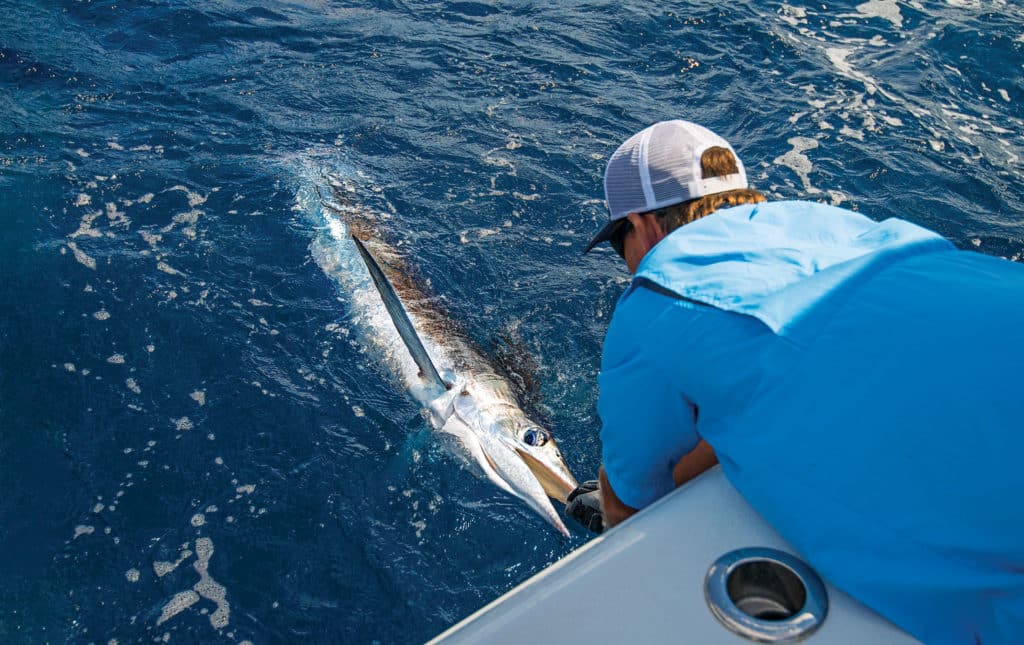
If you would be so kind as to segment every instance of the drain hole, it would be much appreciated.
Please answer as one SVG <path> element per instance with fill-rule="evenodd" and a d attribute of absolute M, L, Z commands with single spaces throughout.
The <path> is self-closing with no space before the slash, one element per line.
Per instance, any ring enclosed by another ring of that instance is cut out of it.
<path fill-rule="evenodd" d="M 764 621 L 782 621 L 794 616 L 804 607 L 806 600 L 806 588 L 798 576 L 790 569 L 781 563 L 765 560 L 754 560 L 737 565 L 728 577 L 726 588 L 729 596 L 738 608 L 747 615 Z"/>

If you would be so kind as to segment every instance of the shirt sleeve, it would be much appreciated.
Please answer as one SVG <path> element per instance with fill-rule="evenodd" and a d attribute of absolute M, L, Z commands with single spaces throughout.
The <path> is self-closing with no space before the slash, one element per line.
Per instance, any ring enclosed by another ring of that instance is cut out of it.
<path fill-rule="evenodd" d="M 684 393 L 680 392 L 659 360 L 666 360 L 664 354 L 656 351 L 657 345 L 644 333 L 648 327 L 629 314 L 620 317 L 617 310 L 606 338 L 599 384 L 598 412 L 601 418 L 602 461 L 611 487 L 622 502 L 639 510 L 674 489 L 673 468 L 682 456 L 694 449 L 699 440 L 695 424 L 695 407 Z"/>

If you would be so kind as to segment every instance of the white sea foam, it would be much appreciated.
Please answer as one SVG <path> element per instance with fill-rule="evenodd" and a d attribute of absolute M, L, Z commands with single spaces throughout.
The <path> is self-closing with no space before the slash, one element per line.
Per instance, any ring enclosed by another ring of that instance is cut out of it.
<path fill-rule="evenodd" d="M 794 7 L 784 3 L 780 8 L 780 13 L 779 14 L 782 20 L 795 27 L 806 24 L 807 13 L 806 9 L 799 7 Z"/>
<path fill-rule="evenodd" d="M 70 238 L 85 237 L 98 238 L 104 236 L 101 232 L 92 227 L 95 220 L 104 213 L 98 210 L 85 213 L 81 218 L 79 224 L 78 229 L 69 235 Z"/>
<path fill-rule="evenodd" d="M 130 224 L 130 220 L 127 217 L 125 212 L 118 210 L 116 204 L 113 202 L 107 202 L 105 207 L 109 225 L 119 227 L 126 227 Z"/>
<path fill-rule="evenodd" d="M 82 535 L 90 535 L 94 533 L 95 529 L 93 526 L 87 525 L 79 525 L 75 527 L 73 539 L 76 539 Z"/>
<path fill-rule="evenodd" d="M 787 167 L 794 171 L 800 178 L 805 191 L 810 194 L 816 194 L 822 191 L 812 186 L 808 175 L 813 171 L 813 164 L 803 152 L 817 148 L 819 144 L 816 139 L 805 137 L 793 137 L 786 141 L 794 148 L 774 160 L 775 164 Z"/>
<path fill-rule="evenodd" d="M 825 50 L 826 57 L 841 74 L 864 84 L 866 91 L 870 94 L 875 94 L 878 90 L 878 85 L 876 81 L 870 77 L 856 70 L 851 63 L 847 60 L 856 50 L 852 48 L 842 47 L 827 47 Z"/>
<path fill-rule="evenodd" d="M 162 272 L 171 275 L 180 276 L 184 276 L 185 274 L 179 270 L 175 269 L 162 260 L 157 263 L 157 269 Z"/>
<path fill-rule="evenodd" d="M 889 21 L 898 29 L 902 28 L 902 15 L 897 0 L 869 0 L 869 1 L 859 5 L 856 8 L 859 13 L 866 17 L 877 17 L 885 19 Z"/>
<path fill-rule="evenodd" d="M 230 616 L 230 607 L 226 597 L 226 588 L 218 583 L 209 575 L 208 566 L 214 552 L 214 545 L 210 538 L 204 537 L 196 540 L 196 548 L 197 560 L 192 567 L 200 574 L 200 580 L 192 588 L 203 597 L 214 602 L 218 607 L 209 617 L 211 626 L 220 630 L 229 624 Z"/>
<path fill-rule="evenodd" d="M 176 594 L 164 605 L 161 615 L 158 619 L 156 624 L 160 625 L 193 605 L 200 600 L 199 594 L 192 590 L 186 590 Z"/>
<path fill-rule="evenodd" d="M 860 141 L 864 141 L 864 134 L 862 131 L 853 129 L 848 126 L 844 125 L 840 130 L 840 134 L 852 138 L 854 138 Z"/>
<path fill-rule="evenodd" d="M 142 230 L 138 233 L 155 251 L 158 243 L 163 240 L 161 235 L 152 233 L 148 231 Z"/>
<path fill-rule="evenodd" d="M 192 207 L 203 204 L 207 201 L 207 197 L 192 191 L 184 185 L 176 185 L 163 191 L 164 192 L 179 191 L 187 193 L 186 194 L 189 206 Z"/>
<path fill-rule="evenodd" d="M 83 251 L 79 249 L 77 245 L 73 242 L 68 242 L 67 244 L 68 248 L 72 251 L 76 260 L 77 261 L 88 268 L 95 270 L 96 268 L 96 260 Z"/>
<path fill-rule="evenodd" d="M 175 570 L 180 564 L 193 555 L 192 551 L 188 549 L 188 543 L 185 543 L 182 547 L 177 560 L 173 562 L 165 561 L 154 561 L 153 566 L 154 572 L 157 577 L 162 577 Z"/>

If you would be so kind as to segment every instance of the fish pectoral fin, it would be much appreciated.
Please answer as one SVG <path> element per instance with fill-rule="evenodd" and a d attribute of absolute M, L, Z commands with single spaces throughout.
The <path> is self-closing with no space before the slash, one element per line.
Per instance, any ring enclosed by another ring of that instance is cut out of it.
<path fill-rule="evenodd" d="M 490 481 L 506 492 L 514 496 L 519 496 L 500 475 L 494 462 L 487 454 L 476 435 L 472 431 L 458 416 L 452 414 L 441 429 L 441 431 L 457 437 L 472 458 L 478 465 Z"/>

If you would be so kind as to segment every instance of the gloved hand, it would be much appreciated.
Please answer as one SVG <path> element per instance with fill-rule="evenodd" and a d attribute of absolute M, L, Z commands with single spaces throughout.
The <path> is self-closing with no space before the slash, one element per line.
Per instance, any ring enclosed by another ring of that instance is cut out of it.
<path fill-rule="evenodd" d="M 574 519 L 586 528 L 595 533 L 599 534 L 603 532 L 603 516 L 601 510 L 601 493 L 598 480 L 589 480 L 580 485 L 568 495 L 565 514 Z"/>

